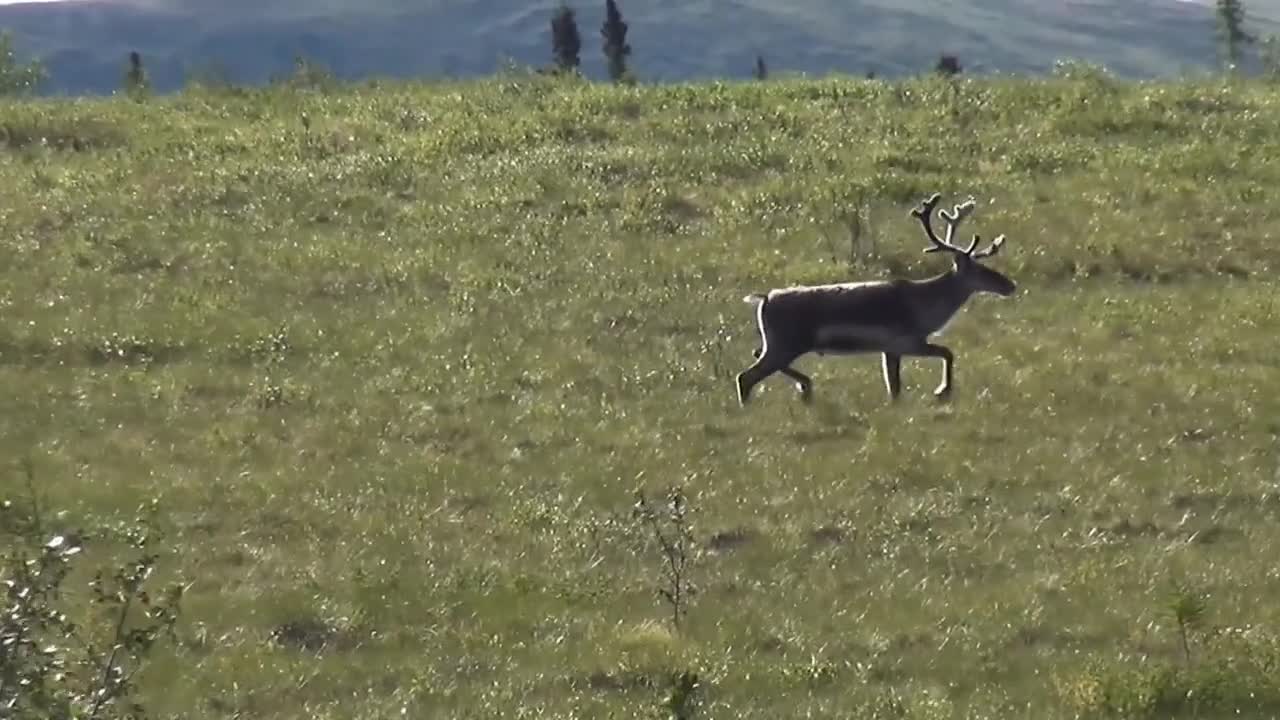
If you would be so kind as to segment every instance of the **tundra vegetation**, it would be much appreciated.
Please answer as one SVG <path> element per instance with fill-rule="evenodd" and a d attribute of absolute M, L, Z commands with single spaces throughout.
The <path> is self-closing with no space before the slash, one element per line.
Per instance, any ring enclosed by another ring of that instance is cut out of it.
<path fill-rule="evenodd" d="M 1266 81 L 1232 77 L 1122 83 L 1091 67 L 1067 65 L 1041 79 L 936 75 L 893 81 L 839 78 L 655 86 L 516 72 L 471 82 L 333 84 L 310 72 L 259 90 L 209 83 L 176 95 L 4 100 L 0 106 L 0 422 L 5 580 L 45 556 L 60 592 L 41 596 L 100 651 L 63 642 L 57 622 L 4 629 L 100 671 L 116 627 L 147 630 L 146 654 L 122 652 L 110 706 L 94 702 L 95 676 L 81 673 L 63 706 L 104 717 L 139 703 L 154 718 L 567 717 L 1271 717 L 1280 711 L 1280 500 L 1277 239 L 1280 235 L 1280 92 Z M 941 273 L 951 260 L 924 252 L 911 208 L 934 192 L 978 200 L 971 231 L 1010 239 L 990 264 L 1019 282 L 1014 298 L 974 297 L 947 329 L 946 344 L 962 358 L 960 392 L 938 404 L 936 360 L 903 359 L 901 400 L 886 404 L 877 356 L 798 361 L 824 379 L 807 405 L 786 382 L 761 383 L 747 409 L 738 406 L 733 379 L 759 338 L 745 293 L 773 287 Z M 4 656 L 0 693 L 18 670 L 63 683 L 40 653 Z M 101 612 L 91 577 L 114 566 L 126 588 Z M 155 539 L 137 564 L 140 508 Z"/>

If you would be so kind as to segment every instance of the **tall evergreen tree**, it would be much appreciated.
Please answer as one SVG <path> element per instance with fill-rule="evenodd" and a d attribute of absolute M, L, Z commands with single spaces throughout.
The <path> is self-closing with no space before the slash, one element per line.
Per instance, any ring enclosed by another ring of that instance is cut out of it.
<path fill-rule="evenodd" d="M 627 75 L 627 57 L 631 54 L 631 49 L 626 40 L 628 25 L 622 18 L 617 6 L 616 0 L 606 0 L 606 17 L 601 29 L 601 33 L 603 40 L 603 51 L 606 57 L 610 78 L 616 82 L 622 81 Z"/>
<path fill-rule="evenodd" d="M 958 59 L 955 55 L 945 55 L 941 55 L 935 68 L 936 72 L 945 76 L 953 76 L 961 73 L 962 69 Z"/>
<path fill-rule="evenodd" d="M 568 72 L 576 71 L 580 64 L 581 39 L 576 21 L 574 10 L 562 1 L 551 20 L 551 29 L 554 61 L 559 71 Z"/>
<path fill-rule="evenodd" d="M 128 94 L 135 98 L 146 93 L 149 88 L 149 82 L 146 71 L 143 66 L 140 54 L 136 51 L 130 51 L 128 58 L 129 62 L 124 81 L 125 89 Z"/>
<path fill-rule="evenodd" d="M 1229 70 L 1237 68 L 1243 58 L 1245 46 L 1254 42 L 1256 38 L 1244 30 L 1246 13 L 1242 0 L 1217 0 L 1218 30 L 1218 38 L 1223 58 Z"/>
<path fill-rule="evenodd" d="M 766 65 L 762 55 L 757 55 L 755 71 L 755 78 L 758 80 L 766 80 L 768 73 Z"/>

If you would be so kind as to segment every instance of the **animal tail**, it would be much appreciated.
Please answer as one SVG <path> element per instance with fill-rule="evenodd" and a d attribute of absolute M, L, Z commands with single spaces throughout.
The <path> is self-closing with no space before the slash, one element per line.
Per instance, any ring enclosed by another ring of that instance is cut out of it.
<path fill-rule="evenodd" d="M 767 294 L 763 293 L 751 293 L 743 298 L 743 302 L 750 304 L 762 303 L 766 301 L 768 298 Z"/>

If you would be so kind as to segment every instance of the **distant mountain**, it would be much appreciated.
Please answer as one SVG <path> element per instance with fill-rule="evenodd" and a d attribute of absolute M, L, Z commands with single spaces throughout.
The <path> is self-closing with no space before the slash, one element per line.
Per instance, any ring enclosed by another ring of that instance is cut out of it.
<path fill-rule="evenodd" d="M 1075 58 L 1102 64 L 1121 76 L 1151 77 L 1213 67 L 1217 59 L 1213 3 L 1182 0 L 968 0 L 618 0 L 629 29 L 633 66 L 640 79 L 748 78 L 760 53 L 773 73 L 875 72 L 885 77 L 931 69 L 941 52 L 957 55 L 968 72 L 1038 73 L 1049 69 L 1057 59 Z M 506 58 L 521 64 L 544 65 L 550 61 L 549 21 L 557 0 L 93 0 L 0 4 L 0 29 L 12 30 L 21 53 L 42 58 L 52 73 L 48 91 L 59 93 L 102 93 L 118 89 L 129 50 L 139 50 L 158 90 L 179 88 L 188 73 L 213 68 L 236 82 L 257 83 L 290 71 L 296 54 L 326 65 L 340 77 L 397 76 L 471 76 L 495 72 Z M 604 76 L 599 32 L 604 2 L 572 2 L 583 39 L 584 72 L 596 78 Z M 1262 35 L 1280 31 L 1280 0 L 1249 2 L 1251 32 Z"/>

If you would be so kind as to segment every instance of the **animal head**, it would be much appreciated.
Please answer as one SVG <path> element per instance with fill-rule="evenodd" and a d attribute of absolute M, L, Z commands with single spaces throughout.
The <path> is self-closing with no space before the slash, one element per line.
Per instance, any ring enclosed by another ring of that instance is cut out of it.
<path fill-rule="evenodd" d="M 989 246 L 981 250 L 976 250 L 981 240 L 978 234 L 974 234 L 971 242 L 967 248 L 958 247 L 952 243 L 955 232 L 960 223 L 974 211 L 977 203 L 971 198 L 949 210 L 943 209 L 938 213 L 947 223 L 946 238 L 940 239 L 932 228 L 931 217 L 942 195 L 936 192 L 911 211 L 911 215 L 919 220 L 931 244 L 924 252 L 947 252 L 952 256 L 955 275 L 973 292 L 988 292 L 1004 297 L 1012 295 L 1016 290 L 1016 284 L 1003 274 L 979 262 L 998 253 L 1005 240 L 1003 233 L 996 237 Z"/>

